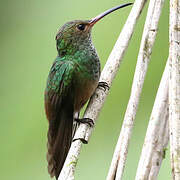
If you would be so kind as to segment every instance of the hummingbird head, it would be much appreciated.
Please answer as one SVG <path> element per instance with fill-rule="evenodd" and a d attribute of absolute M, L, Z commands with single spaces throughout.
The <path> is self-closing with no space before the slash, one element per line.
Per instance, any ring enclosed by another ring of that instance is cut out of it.
<path fill-rule="evenodd" d="M 73 39 L 75 35 L 76 36 L 80 37 L 83 36 L 88 36 L 88 35 L 90 32 L 91 27 L 89 22 L 88 20 L 82 21 L 84 20 L 74 20 L 76 21 L 72 21 L 68 22 L 61 27 L 56 36 L 56 40 L 67 38 Z"/>
<path fill-rule="evenodd" d="M 72 54 L 80 48 L 82 48 L 90 44 L 91 44 L 91 30 L 94 25 L 94 24 L 107 15 L 116 10 L 130 5 L 133 3 L 127 3 L 113 8 L 106 11 L 95 17 L 90 20 L 77 20 L 68 22 L 61 27 L 56 36 L 57 45 L 57 49 L 60 56 L 63 56 L 67 54 L 69 55 Z"/>
<path fill-rule="evenodd" d="M 93 26 L 93 22 L 92 24 L 91 20 L 75 20 L 66 23 L 61 27 L 56 36 L 57 46 L 57 50 L 60 56 L 62 56 L 68 54 L 68 55 L 72 54 L 76 51 L 80 49 L 84 48 L 91 43 L 91 30 Z"/>
<path fill-rule="evenodd" d="M 91 29 L 91 28 L 90 24 L 88 20 L 82 21 L 84 20 L 74 20 L 76 21 L 72 21 L 68 22 L 61 27 L 56 36 L 57 45 L 57 49 L 60 54 L 73 53 L 73 50 L 77 50 L 77 48 L 81 45 L 88 39 L 90 39 Z"/>

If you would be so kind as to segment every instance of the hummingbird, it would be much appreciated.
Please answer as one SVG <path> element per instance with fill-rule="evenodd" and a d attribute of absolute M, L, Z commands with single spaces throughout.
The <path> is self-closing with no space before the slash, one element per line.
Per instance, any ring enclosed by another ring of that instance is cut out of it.
<path fill-rule="evenodd" d="M 87 123 L 92 126 L 93 124 L 93 120 L 86 118 L 79 119 L 79 113 L 81 109 L 86 103 L 92 95 L 98 86 L 100 75 L 100 62 L 95 48 L 92 43 L 91 34 L 92 27 L 101 19 L 112 12 L 118 9 L 131 5 L 133 3 L 126 3 L 110 9 L 90 20 L 76 20 L 65 23 L 58 32 L 56 36 L 56 45 L 58 54 L 54 61 L 49 73 L 45 90 L 45 110 L 49 125 L 48 132 L 48 141 L 47 146 L 48 150 L 47 155 L 48 167 L 48 171 L 51 177 L 55 177 L 57 180 L 66 158 L 72 142 L 75 128 L 74 123 Z M 100 82 L 99 86 L 107 86 L 107 83 Z"/>

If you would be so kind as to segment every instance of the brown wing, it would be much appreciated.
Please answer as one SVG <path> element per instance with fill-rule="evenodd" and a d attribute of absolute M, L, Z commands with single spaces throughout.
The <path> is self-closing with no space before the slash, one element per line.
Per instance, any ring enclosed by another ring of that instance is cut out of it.
<path fill-rule="evenodd" d="M 47 86 L 45 93 L 45 107 L 47 118 L 49 122 L 48 137 L 48 151 L 47 155 L 48 167 L 48 171 L 52 178 L 54 175 L 57 179 L 59 175 L 62 168 L 68 152 L 72 141 L 73 116 L 74 107 L 73 86 L 72 80 L 70 74 L 70 69 L 72 67 L 65 63 L 61 63 L 58 68 L 57 65 L 53 65 L 53 66 L 49 75 Z M 58 83 L 52 80 L 59 80 Z M 68 86 L 67 80 L 70 84 Z"/>

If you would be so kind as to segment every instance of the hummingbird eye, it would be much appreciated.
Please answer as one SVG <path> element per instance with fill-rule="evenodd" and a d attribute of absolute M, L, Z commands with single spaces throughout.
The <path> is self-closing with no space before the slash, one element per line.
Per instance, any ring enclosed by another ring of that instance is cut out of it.
<path fill-rule="evenodd" d="M 85 30 L 86 25 L 84 24 L 78 24 L 77 27 L 78 30 L 83 31 Z"/>

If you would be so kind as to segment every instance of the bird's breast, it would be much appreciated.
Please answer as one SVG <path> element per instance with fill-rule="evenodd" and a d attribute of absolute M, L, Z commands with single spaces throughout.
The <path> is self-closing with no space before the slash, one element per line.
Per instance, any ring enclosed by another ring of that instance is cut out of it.
<path fill-rule="evenodd" d="M 92 95 L 97 87 L 98 83 L 98 78 L 97 80 L 89 79 L 82 79 L 80 80 L 79 78 L 79 82 L 77 79 L 75 86 L 75 99 L 74 108 L 75 112 L 79 112 L 80 110 Z"/>
<path fill-rule="evenodd" d="M 83 61 L 83 60 L 79 63 L 77 65 L 76 71 L 74 74 L 74 79 L 75 95 L 75 99 L 74 110 L 78 112 L 88 100 L 92 95 L 97 87 L 100 75 L 100 66 L 99 59 L 97 58 L 92 58 L 88 60 L 87 59 Z"/>

